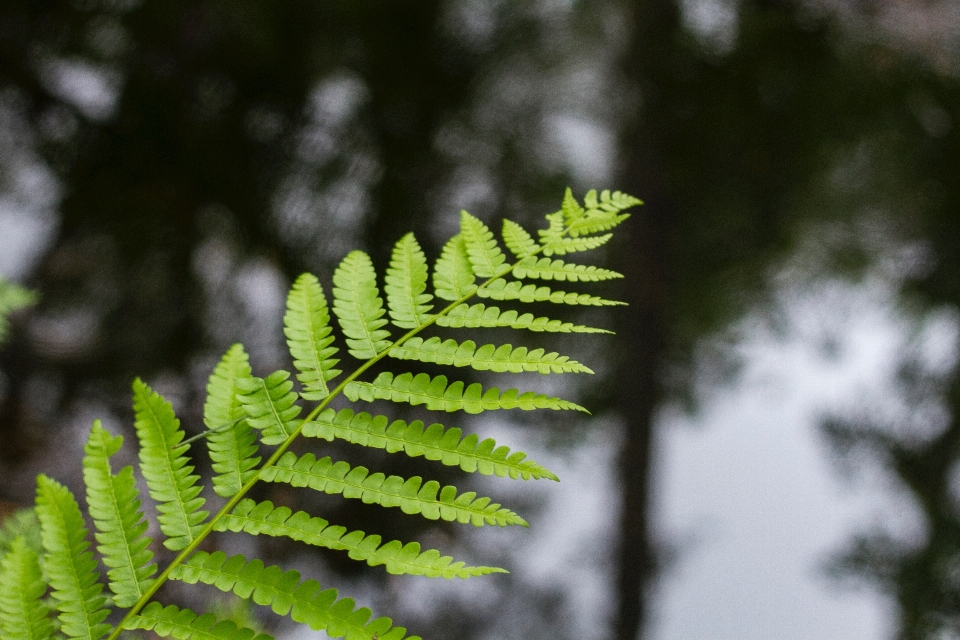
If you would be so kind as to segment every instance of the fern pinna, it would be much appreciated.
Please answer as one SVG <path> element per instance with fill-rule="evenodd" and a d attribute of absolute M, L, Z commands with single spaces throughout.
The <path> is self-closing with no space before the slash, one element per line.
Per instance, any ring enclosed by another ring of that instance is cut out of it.
<path fill-rule="evenodd" d="M 555 258 L 595 248 L 610 240 L 610 230 L 629 216 L 622 211 L 641 202 L 620 192 L 588 193 L 582 206 L 568 189 L 560 211 L 547 215 L 548 226 L 535 239 L 517 223 L 504 221 L 502 237 L 510 258 L 484 223 L 463 211 L 458 234 L 446 243 L 432 270 L 432 294 L 427 259 L 412 233 L 397 241 L 384 280 L 385 300 L 371 258 L 357 250 L 346 256 L 334 273 L 331 306 L 317 277 L 300 275 L 288 295 L 284 329 L 296 374 L 278 370 L 262 378 L 254 376 L 242 345 L 230 347 L 210 376 L 204 413 L 205 437 L 214 473 L 213 490 L 227 502 L 212 515 L 207 511 L 185 436 L 170 404 L 139 379 L 132 386 L 141 473 L 155 506 L 162 545 L 177 555 L 160 570 L 132 468 L 112 469 L 111 460 L 123 444 L 97 421 L 91 430 L 83 462 L 86 499 L 100 561 L 107 568 L 105 581 L 88 537 L 81 505 L 66 487 L 45 475 L 38 478 L 36 506 L 42 549 L 24 535 L 9 544 L 0 564 L 0 637 L 39 640 L 56 637 L 114 640 L 126 630 L 145 629 L 164 637 L 201 640 L 263 640 L 268 637 L 228 621 L 155 601 L 158 590 L 167 580 L 207 584 L 247 599 L 337 638 L 399 640 L 407 633 L 388 618 L 371 619 L 371 612 L 313 580 L 255 559 L 197 550 L 211 532 L 228 531 L 283 537 L 348 553 L 350 557 L 398 574 L 464 578 L 503 571 L 496 567 L 471 566 L 413 542 L 386 541 L 374 533 L 348 530 L 320 517 L 245 497 L 257 482 L 286 483 L 438 519 L 482 526 L 527 525 L 521 516 L 486 497 L 418 477 L 397 477 L 311 453 L 298 456 L 288 450 L 295 439 L 339 440 L 461 467 L 464 471 L 517 479 L 558 479 L 552 472 L 518 452 L 455 427 L 398 420 L 349 408 L 336 411 L 328 404 L 341 393 L 354 403 L 382 400 L 423 406 L 432 411 L 477 413 L 505 409 L 585 410 L 573 402 L 528 390 L 490 388 L 456 379 L 456 367 L 496 372 L 589 373 L 587 366 L 551 351 L 422 335 L 429 328 L 506 327 L 544 332 L 600 333 L 605 331 L 493 306 L 491 302 L 549 302 L 574 305 L 620 304 L 591 295 L 554 289 L 535 281 L 592 282 L 621 277 L 619 273 Z M 406 370 L 412 361 L 451 367 L 449 377 Z M 362 379 L 371 366 L 392 358 L 400 370 Z M 343 377 L 342 348 L 360 364 Z M 331 328 L 331 311 L 338 321 L 346 345 L 338 345 Z"/>

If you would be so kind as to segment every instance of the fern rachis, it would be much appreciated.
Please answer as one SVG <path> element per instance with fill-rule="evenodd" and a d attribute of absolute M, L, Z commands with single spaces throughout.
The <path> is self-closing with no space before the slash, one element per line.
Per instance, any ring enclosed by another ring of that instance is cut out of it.
<path fill-rule="evenodd" d="M 118 625 L 105 624 L 109 610 L 96 562 L 86 543 L 79 506 L 67 488 L 44 476 L 39 479 L 37 509 L 45 552 L 43 558 L 64 634 L 71 638 L 116 640 L 124 629 L 148 629 L 161 636 L 218 640 L 251 640 L 256 632 L 153 600 L 161 586 L 170 579 L 207 583 L 261 604 L 334 637 L 401 640 L 407 631 L 383 617 L 369 622 L 370 612 L 297 573 L 238 556 L 196 551 L 214 530 L 287 537 L 307 544 L 345 551 L 354 559 L 385 567 L 390 573 L 464 578 L 503 571 L 494 567 L 471 567 L 413 542 L 385 541 L 377 534 L 349 530 L 315 516 L 245 497 L 258 481 L 286 483 L 438 519 L 483 525 L 527 525 L 520 516 L 484 497 L 418 477 L 400 478 L 308 453 L 299 457 L 287 450 L 299 436 L 330 440 L 338 439 L 458 466 L 465 471 L 520 479 L 558 478 L 519 452 L 455 427 L 397 420 L 346 409 L 335 412 L 327 406 L 341 394 L 354 402 L 380 400 L 426 405 L 427 410 L 474 413 L 497 409 L 586 410 L 571 402 L 530 391 L 493 388 L 414 371 L 382 372 L 368 382 L 359 378 L 384 358 L 505 373 L 593 373 L 589 368 L 554 351 L 420 336 L 427 328 L 501 326 L 535 331 L 604 332 L 591 328 L 468 302 L 475 297 L 507 301 L 605 305 L 618 303 L 579 293 L 566 293 L 523 281 L 531 279 L 590 282 L 620 277 L 616 272 L 550 258 L 599 246 L 637 200 L 618 192 L 588 193 L 582 208 L 568 189 L 561 210 L 551 215 L 538 241 L 513 221 L 504 221 L 503 241 L 517 260 L 511 262 L 486 224 L 463 211 L 460 232 L 446 244 L 433 269 L 433 293 L 427 293 L 428 261 L 411 233 L 396 243 L 385 279 L 385 305 L 372 262 L 364 252 L 350 252 L 334 273 L 333 304 L 329 309 L 320 281 L 308 273 L 297 279 L 288 297 L 284 329 L 301 388 L 298 392 L 288 371 L 276 371 L 263 378 L 253 376 L 242 346 L 232 346 L 211 375 L 204 415 L 215 492 L 228 500 L 216 513 L 208 514 L 189 454 L 190 445 L 170 404 L 138 379 L 133 386 L 141 473 L 157 506 L 163 545 L 178 554 L 157 576 L 132 468 L 112 472 L 110 461 L 123 442 L 95 423 L 84 462 L 88 504 L 114 605 L 127 610 Z M 20 540 L 0 562 L 0 631 L 16 625 L 31 640 L 53 637 L 37 556 Z M 329 310 L 338 319 L 349 354 L 361 362 L 354 371 L 340 380 Z M 257 441 L 275 448 L 263 463 Z M 300 400 L 318 402 L 305 416 Z M 448 303 L 434 313 L 433 296 Z M 388 326 L 406 331 L 393 341 Z"/>

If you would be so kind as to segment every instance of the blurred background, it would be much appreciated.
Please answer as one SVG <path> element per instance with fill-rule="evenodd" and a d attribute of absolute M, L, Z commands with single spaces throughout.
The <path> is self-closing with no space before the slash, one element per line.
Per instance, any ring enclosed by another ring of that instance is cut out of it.
<path fill-rule="evenodd" d="M 280 329 L 285 292 L 295 275 L 310 269 L 326 285 L 345 252 L 362 247 L 384 269 L 393 241 L 413 229 L 432 261 L 465 209 L 494 225 L 504 215 L 533 228 L 560 203 L 564 187 L 621 189 L 646 200 L 610 246 L 588 258 L 627 275 L 621 284 L 591 290 L 631 305 L 587 314 L 549 308 L 550 316 L 616 329 L 615 338 L 549 337 L 543 344 L 584 362 L 598 372 L 588 379 L 532 380 L 591 408 L 594 418 L 507 415 L 455 423 L 525 451 L 560 475 L 561 484 L 461 477 L 453 470 L 339 445 L 330 449 L 388 473 L 421 474 L 492 494 L 531 521 L 530 530 L 466 530 L 274 489 L 260 496 L 354 527 L 438 547 L 472 563 L 503 565 L 511 574 L 453 582 L 401 577 L 295 544 L 224 537 L 219 544 L 304 571 L 429 639 L 862 640 L 960 638 L 960 127 L 960 4 L 954 0 L 396 0 L 388 3 L 324 0 L 162 2 L 143 0 L 5 0 L 0 6 L 0 275 L 39 292 L 39 304 L 17 313 L 0 357 L 0 498 L 5 513 L 31 503 L 38 471 L 79 488 L 82 445 L 93 418 L 131 437 L 130 382 L 139 375 L 173 402 L 189 434 L 200 432 L 205 379 L 230 343 L 244 342 L 257 375 L 290 365 Z M 285 638 L 320 638 L 253 610 L 257 623 Z M 200 596 L 168 586 L 164 598 L 189 603 Z"/>

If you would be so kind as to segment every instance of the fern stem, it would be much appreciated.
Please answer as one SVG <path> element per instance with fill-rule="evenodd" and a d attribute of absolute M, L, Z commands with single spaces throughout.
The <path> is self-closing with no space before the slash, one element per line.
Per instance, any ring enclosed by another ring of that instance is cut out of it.
<path fill-rule="evenodd" d="M 232 427 L 245 418 L 240 418 L 231 422 L 220 425 L 214 428 L 205 430 L 189 438 L 183 440 L 178 444 L 183 445 L 190 444 L 198 440 L 204 439 L 211 434 L 220 432 Z"/>
<path fill-rule="evenodd" d="M 543 252 L 548 246 L 544 245 L 537 250 L 520 257 L 515 263 L 504 268 L 483 282 L 472 292 L 451 303 L 434 315 L 425 323 L 412 329 L 361 365 L 330 392 L 303 420 L 299 425 L 245 484 L 227 502 L 207 523 L 191 542 L 177 555 L 129 610 L 109 635 L 106 640 L 116 640 L 123 631 L 127 622 L 137 615 L 169 578 L 173 570 L 179 566 L 189 557 L 214 529 L 216 523 L 231 511 L 246 495 L 260 479 L 262 473 L 274 465 L 293 443 L 300 434 L 304 426 L 311 421 L 325 409 L 336 396 L 343 392 L 346 386 L 379 361 L 388 355 L 391 349 L 400 346 L 423 330 L 436 323 L 438 319 L 477 295 L 480 290 L 486 287 L 492 282 L 513 272 L 524 258 L 535 256 Z M 232 423 L 204 432 L 184 441 L 188 443 L 202 438 L 211 433 L 229 427 Z M 557 237 L 562 238 L 570 232 L 568 227 Z"/>

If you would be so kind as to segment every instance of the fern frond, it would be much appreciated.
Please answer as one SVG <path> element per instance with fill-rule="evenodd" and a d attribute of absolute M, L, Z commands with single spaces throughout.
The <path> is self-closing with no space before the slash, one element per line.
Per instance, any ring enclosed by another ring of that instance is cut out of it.
<path fill-rule="evenodd" d="M 548 302 L 571 305 L 594 306 L 605 306 L 626 305 L 624 302 L 608 300 L 595 296 L 551 290 L 549 287 L 523 283 L 518 281 L 509 281 L 499 278 L 489 283 L 487 287 L 479 289 L 477 293 L 479 297 L 503 301 L 512 300 L 518 300 L 523 303 L 536 302 Z"/>
<path fill-rule="evenodd" d="M 415 476 L 405 480 L 398 476 L 386 476 L 381 473 L 370 474 L 367 468 L 360 466 L 352 468 L 344 461 L 333 462 L 329 456 L 318 460 L 311 452 L 299 457 L 288 451 L 271 467 L 265 469 L 260 476 L 266 481 L 287 483 L 297 487 L 306 487 L 331 494 L 342 494 L 345 498 L 360 499 L 366 503 L 375 503 L 385 507 L 400 507 L 404 513 L 421 515 L 430 520 L 440 519 L 481 526 L 485 524 L 526 526 L 526 522 L 515 513 L 483 497 L 477 498 L 475 492 L 468 492 L 457 496 L 457 488 L 448 485 L 442 488 L 436 480 L 423 483 L 422 478 Z"/>
<path fill-rule="evenodd" d="M 51 609 L 42 601 L 48 587 L 44 581 L 37 553 L 27 545 L 24 537 L 17 537 L 12 542 L 9 549 L 0 562 L 0 636 L 6 640 L 46 640 L 52 637 L 54 629 L 50 615 Z"/>
<path fill-rule="evenodd" d="M 237 379 L 237 387 L 240 392 L 238 398 L 247 414 L 250 425 L 262 432 L 261 438 L 264 444 L 272 445 L 282 444 L 297 428 L 301 422 L 297 419 L 303 408 L 296 404 L 298 397 L 292 390 L 293 382 L 288 380 L 290 374 L 285 371 L 276 371 L 264 379 L 256 377 Z"/>
<path fill-rule="evenodd" d="M 436 336 L 426 340 L 415 336 L 399 346 L 392 347 L 388 355 L 395 358 L 463 367 L 469 366 L 477 370 L 491 370 L 495 372 L 510 372 L 517 373 L 525 371 L 538 372 L 542 374 L 574 372 L 579 373 L 594 373 L 591 369 L 566 356 L 562 356 L 555 352 L 546 353 L 544 349 L 529 350 L 525 347 L 514 347 L 509 344 L 499 345 L 487 344 L 478 348 L 472 340 L 459 343 L 452 339 L 442 340 Z"/>
<path fill-rule="evenodd" d="M 576 282 L 594 282 L 619 278 L 623 278 L 622 274 L 614 271 L 586 265 L 574 264 L 548 258 L 538 258 L 531 256 L 522 259 L 514 269 L 512 275 L 520 279 L 527 278 Z"/>
<path fill-rule="evenodd" d="M 562 238 L 553 241 L 546 244 L 543 252 L 545 256 L 562 255 L 590 250 L 600 247 L 612 238 L 612 233 L 599 236 L 572 238 Z"/>
<path fill-rule="evenodd" d="M 544 317 L 535 317 L 530 313 L 519 314 L 514 310 L 501 311 L 498 307 L 492 306 L 488 307 L 482 303 L 470 305 L 462 304 L 454 308 L 446 315 L 438 317 L 436 324 L 440 326 L 453 328 L 504 327 L 516 329 L 524 329 L 536 332 L 585 333 L 593 333 L 612 334 L 607 330 L 574 324 Z"/>
<path fill-rule="evenodd" d="M 173 637 L 179 640 L 273 640 L 273 637 L 266 634 L 260 634 L 248 628 L 238 627 L 234 622 L 226 620 L 218 621 L 213 614 L 199 615 L 188 609 L 181 609 L 173 605 L 164 606 L 158 602 L 151 602 L 137 615 L 132 617 L 123 628 L 130 630 L 140 629 L 150 631 L 161 637 Z"/>
<path fill-rule="evenodd" d="M 462 210 L 461 215 L 461 235 L 464 240 L 473 273 L 478 277 L 485 278 L 502 275 L 504 263 L 507 259 L 500 249 L 492 231 L 481 220 Z"/>
<path fill-rule="evenodd" d="M 339 361 L 333 357 L 339 349 L 330 346 L 334 341 L 326 299 L 319 281 L 312 274 L 304 273 L 294 282 L 287 299 L 287 310 L 284 317 L 284 331 L 289 349 L 299 373 L 297 377 L 303 387 L 301 396 L 307 400 L 320 401 L 329 394 L 328 382 L 342 372 L 334 368 Z"/>
<path fill-rule="evenodd" d="M 390 453 L 402 451 L 410 457 L 424 456 L 428 460 L 439 461 L 446 466 L 458 466 L 465 471 L 524 480 L 546 478 L 557 481 L 557 476 L 544 467 L 526 458 L 526 454 L 518 451 L 511 453 L 507 446 L 498 446 L 492 438 L 481 441 L 475 433 L 462 438 L 462 431 L 458 428 L 444 429 L 443 425 L 436 423 L 424 429 L 424 423 L 418 420 L 408 424 L 402 420 L 392 422 L 384 415 L 373 416 L 364 412 L 356 414 L 350 409 L 340 410 L 326 409 L 303 428 L 302 435 L 330 440 L 336 438 L 367 447 L 383 449 Z"/>
<path fill-rule="evenodd" d="M 382 538 L 376 534 L 367 535 L 362 531 L 349 532 L 342 526 L 330 525 L 328 521 L 301 511 L 295 513 L 286 507 L 274 507 L 273 503 L 268 501 L 258 503 L 245 498 L 231 512 L 216 523 L 215 528 L 219 531 L 245 532 L 254 535 L 283 536 L 315 546 L 347 551 L 352 559 L 366 562 L 371 566 L 385 565 L 386 571 L 391 574 L 424 575 L 428 577 L 461 578 L 506 572 L 500 568 L 466 566 L 464 562 L 454 562 L 450 556 L 441 556 L 439 551 L 433 550 L 421 551 L 418 543 L 412 542 L 405 545 L 396 540 L 381 545 Z"/>
<path fill-rule="evenodd" d="M 370 401 L 381 399 L 396 402 L 406 402 L 412 405 L 425 404 L 427 409 L 450 412 L 460 410 L 470 413 L 480 413 L 487 410 L 510 409 L 532 410 L 537 409 L 572 410 L 587 412 L 585 408 L 569 401 L 532 392 L 521 392 L 515 389 L 509 389 L 501 394 L 496 386 L 485 391 L 479 383 L 473 383 L 464 388 L 463 381 L 456 381 L 448 385 L 446 376 L 441 375 L 431 379 L 429 375 L 406 373 L 396 376 L 389 372 L 383 372 L 372 382 L 350 382 L 343 391 L 351 401 L 363 400 Z"/>
<path fill-rule="evenodd" d="M 38 478 L 36 509 L 41 525 L 41 538 L 45 553 L 44 566 L 59 613 L 60 631 L 68 637 L 89 640 L 98 640 L 111 630 L 110 625 L 102 623 L 109 613 L 105 605 L 107 599 L 102 594 L 103 586 L 99 581 L 99 573 L 92 553 L 88 549 L 87 533 L 78 504 L 69 489 L 42 474 Z"/>
<path fill-rule="evenodd" d="M 140 443 L 140 466 L 152 497 L 157 503 L 159 527 L 167 538 L 163 543 L 168 549 L 176 551 L 183 549 L 196 539 L 208 515 L 207 511 L 200 510 L 206 500 L 199 496 L 202 488 L 197 482 L 200 476 L 190 474 L 195 469 L 187 456 L 189 445 L 181 444 L 184 434 L 170 404 L 138 378 L 133 385 L 134 396 L 135 426 Z"/>
<path fill-rule="evenodd" d="M 507 247 L 518 259 L 522 259 L 532 255 L 541 249 L 540 245 L 536 243 L 527 231 L 519 224 L 508 219 L 503 219 L 502 236 Z"/>
<path fill-rule="evenodd" d="M 219 495 L 228 498 L 236 494 L 255 473 L 254 467 L 260 462 L 255 434 L 246 419 L 246 412 L 237 396 L 240 392 L 238 380 L 252 380 L 248 357 L 241 344 L 234 344 L 224 355 L 211 375 L 207 387 L 207 397 L 204 407 L 204 422 L 208 429 L 207 444 L 214 472 L 213 489 Z"/>
<path fill-rule="evenodd" d="M 154 554 L 147 548 L 152 540 L 144 535 L 149 526 L 142 511 L 132 467 L 124 467 L 116 476 L 112 472 L 109 458 L 120 450 L 124 438 L 111 436 L 97 419 L 94 424 L 85 447 L 83 470 L 89 512 L 96 526 L 95 535 L 104 564 L 108 567 L 109 587 L 114 594 L 114 603 L 120 607 L 129 607 L 138 601 L 152 584 L 157 565 L 150 563 Z"/>
<path fill-rule="evenodd" d="M 352 251 L 341 262 L 335 271 L 333 295 L 334 299 L 333 310 L 347 339 L 349 353 L 359 360 L 366 360 L 374 357 L 390 344 L 389 331 L 379 328 L 387 324 L 387 320 L 381 317 L 386 313 L 376 282 L 376 272 L 368 255 L 361 251 Z"/>
<path fill-rule="evenodd" d="M 321 585 L 313 579 L 300 582 L 300 573 L 292 570 L 284 571 L 278 566 L 266 566 L 259 560 L 246 561 L 244 557 L 238 555 L 228 558 L 222 551 L 211 554 L 199 551 L 172 572 L 172 577 L 190 584 L 202 583 L 212 585 L 224 592 L 230 592 L 261 605 L 270 606 L 275 613 L 309 625 L 313 630 L 324 630 L 330 638 L 346 636 L 347 640 L 403 640 L 406 630 L 401 627 L 392 627 L 392 621 L 384 616 L 369 622 L 371 611 L 366 608 L 354 609 L 354 601 L 349 598 L 337 599 L 336 589 L 321 590 Z M 414 635 L 408 640 L 421 640 Z"/>
<path fill-rule="evenodd" d="M 390 316 L 395 326 L 406 329 L 413 329 L 424 325 L 430 318 L 432 295 L 425 293 L 428 273 L 426 257 L 412 233 L 408 233 L 397 242 L 393 250 L 390 266 L 386 271 L 385 288 Z"/>
<path fill-rule="evenodd" d="M 465 241 L 462 234 L 456 234 L 444 246 L 440 256 L 435 263 L 433 279 L 435 294 L 442 299 L 452 301 L 458 300 L 473 293 L 477 290 L 476 279 L 470 261 Z"/>

